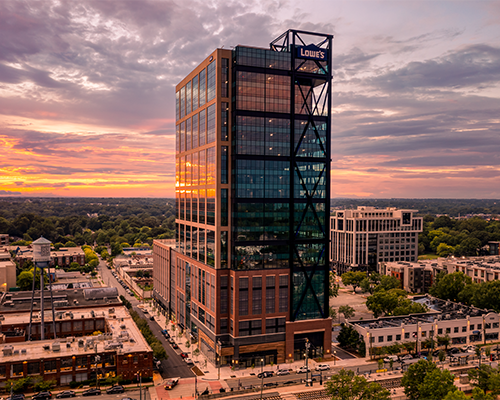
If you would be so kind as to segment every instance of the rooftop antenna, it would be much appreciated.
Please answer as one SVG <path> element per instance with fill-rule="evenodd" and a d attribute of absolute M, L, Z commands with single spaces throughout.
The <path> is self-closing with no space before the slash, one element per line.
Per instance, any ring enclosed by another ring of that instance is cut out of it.
<path fill-rule="evenodd" d="M 41 340 L 45 340 L 44 305 L 44 281 L 45 269 L 50 278 L 49 268 L 50 256 L 50 248 L 51 242 L 44 238 L 41 237 L 32 243 L 33 249 L 33 256 L 34 268 L 33 273 L 32 296 L 30 315 L 29 332 L 28 340 L 31 341 L 32 337 L 33 311 L 35 299 L 36 276 L 37 268 L 40 269 L 40 305 L 41 323 L 40 328 Z M 50 282 L 48 289 L 50 294 L 52 313 L 52 328 L 54 339 L 56 338 L 55 319 L 55 312 L 52 289 L 52 285 Z"/>

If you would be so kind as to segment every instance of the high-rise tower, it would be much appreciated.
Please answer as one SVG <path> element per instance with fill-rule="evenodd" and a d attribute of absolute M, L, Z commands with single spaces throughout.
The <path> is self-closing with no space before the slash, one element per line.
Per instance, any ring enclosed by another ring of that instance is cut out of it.
<path fill-rule="evenodd" d="M 199 340 L 201 350 L 216 362 L 246 364 L 279 363 L 304 357 L 306 338 L 311 343 L 310 356 L 328 356 L 330 352 L 331 321 L 328 310 L 329 261 L 330 133 L 332 35 L 290 30 L 271 43 L 269 49 L 239 46 L 231 50 L 217 49 L 176 86 L 177 122 L 176 167 L 177 233 L 175 250 L 155 240 L 155 298 L 182 328 L 189 329 Z"/>

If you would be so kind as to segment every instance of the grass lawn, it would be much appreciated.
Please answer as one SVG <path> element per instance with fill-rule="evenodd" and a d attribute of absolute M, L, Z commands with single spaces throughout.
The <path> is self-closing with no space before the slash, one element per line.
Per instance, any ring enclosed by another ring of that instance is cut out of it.
<path fill-rule="evenodd" d="M 437 259 L 439 258 L 438 255 L 434 254 L 426 254 L 418 256 L 418 260 L 428 260 Z"/>

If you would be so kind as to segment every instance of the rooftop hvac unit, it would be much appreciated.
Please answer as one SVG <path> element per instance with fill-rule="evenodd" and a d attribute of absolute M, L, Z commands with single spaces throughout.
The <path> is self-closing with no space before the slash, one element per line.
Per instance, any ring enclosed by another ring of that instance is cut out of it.
<path fill-rule="evenodd" d="M 52 344 L 52 351 L 57 352 L 55 351 L 60 351 L 60 347 L 61 347 L 59 342 L 55 342 L 53 343 Z"/>
<path fill-rule="evenodd" d="M 27 352 L 27 350 L 25 349 L 21 349 L 21 354 L 26 354 Z"/>
<path fill-rule="evenodd" d="M 0 321 L 4 321 L 5 319 L 4 315 L 0 315 Z"/>
<path fill-rule="evenodd" d="M 13 351 L 13 346 L 11 345 L 7 345 L 3 347 L 2 352 L 3 350 L 3 355 L 6 356 L 12 355 Z"/>

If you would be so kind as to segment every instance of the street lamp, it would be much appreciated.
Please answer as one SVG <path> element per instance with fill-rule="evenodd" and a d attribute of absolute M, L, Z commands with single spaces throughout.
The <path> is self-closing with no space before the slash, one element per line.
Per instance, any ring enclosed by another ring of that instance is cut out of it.
<path fill-rule="evenodd" d="M 305 362 L 306 370 L 306 387 L 310 386 L 309 385 L 308 376 L 308 357 L 310 345 L 308 338 L 304 339 L 306 340 L 305 346 L 306 352 Z"/>
<path fill-rule="evenodd" d="M 334 350 L 333 354 L 334 352 L 334 367 L 336 364 L 336 351 Z"/>
<path fill-rule="evenodd" d="M 261 358 L 261 389 L 260 400 L 262 400 L 263 394 L 263 383 L 264 379 L 263 368 L 264 359 L 262 358 Z"/>

